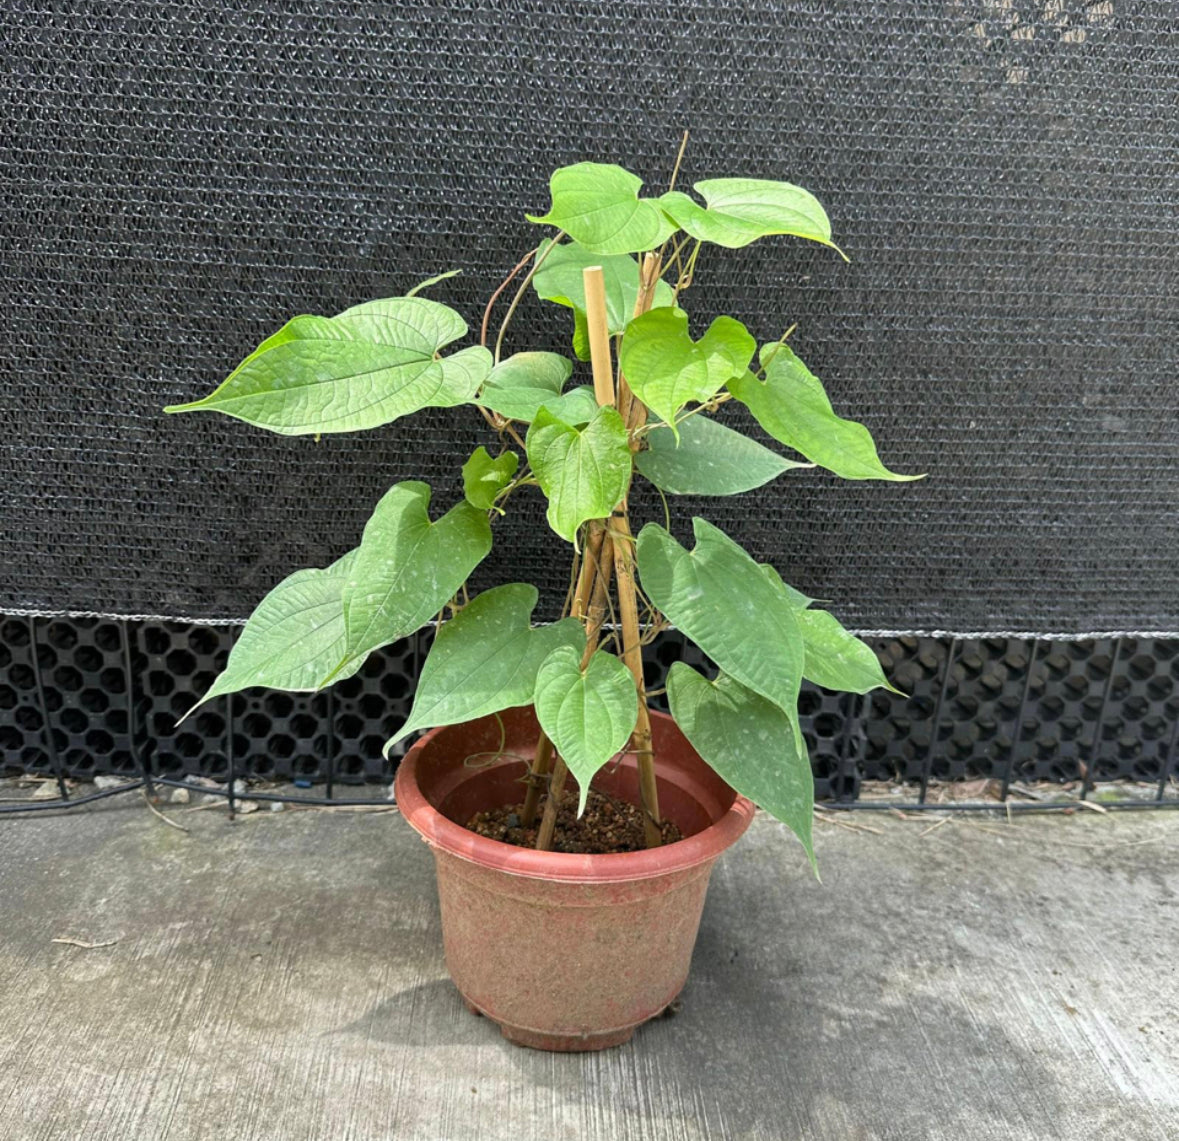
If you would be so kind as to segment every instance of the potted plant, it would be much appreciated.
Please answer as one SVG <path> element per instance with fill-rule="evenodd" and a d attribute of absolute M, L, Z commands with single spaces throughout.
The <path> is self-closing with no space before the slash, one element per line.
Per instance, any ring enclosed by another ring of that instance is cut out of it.
<path fill-rule="evenodd" d="M 422 669 L 410 718 L 390 744 L 426 729 L 397 769 L 396 801 L 436 855 L 447 964 L 469 1008 L 493 1018 L 510 1040 L 551 1050 L 594 1049 L 617 1044 L 674 1000 L 685 980 L 711 866 L 747 827 L 756 803 L 793 829 L 812 863 L 813 782 L 796 709 L 801 679 L 858 694 L 888 684 L 871 649 L 710 522 L 695 517 L 691 548 L 673 537 L 669 513 L 635 532 L 628 505 L 633 478 L 648 480 L 663 496 L 736 496 L 795 468 L 816 465 L 847 479 L 905 480 L 882 465 L 868 430 L 835 414 L 821 384 L 782 338 L 760 347 L 741 321 L 720 315 L 694 337 L 683 301 L 708 244 L 739 248 L 772 235 L 792 235 L 835 248 L 825 210 L 809 192 L 787 183 L 733 177 L 698 182 L 699 200 L 679 190 L 642 198 L 640 179 L 617 166 L 586 162 L 553 173 L 549 213 L 528 220 L 556 230 L 524 257 L 488 302 L 479 344 L 444 353 L 468 331 L 456 311 L 419 295 L 436 277 L 399 297 L 364 302 L 332 317 L 298 315 L 258 347 L 207 397 L 166 411 L 217 411 L 287 436 L 378 428 L 423 408 L 469 405 L 488 422 L 494 447 L 477 449 L 462 468 L 464 498 L 433 517 L 426 483 L 398 482 L 378 501 L 358 546 L 326 567 L 298 570 L 263 597 L 203 701 L 252 686 L 313 692 L 356 673 L 369 653 L 436 621 L 437 633 Z M 547 497 L 547 523 L 573 556 L 570 586 L 560 621 L 534 626 L 537 589 L 511 582 L 469 597 L 465 581 L 491 548 L 494 526 L 533 493 Z M 568 386 L 575 364 L 559 353 L 503 351 L 510 321 L 528 288 L 574 313 L 573 357 L 589 363 L 593 383 Z M 671 717 L 648 710 L 641 647 L 668 624 L 674 624 L 720 668 L 715 679 L 677 662 L 666 679 Z M 733 400 L 743 403 L 768 435 L 804 457 L 790 460 L 712 417 Z M 488 332 L 496 301 L 523 275 L 492 345 Z"/>

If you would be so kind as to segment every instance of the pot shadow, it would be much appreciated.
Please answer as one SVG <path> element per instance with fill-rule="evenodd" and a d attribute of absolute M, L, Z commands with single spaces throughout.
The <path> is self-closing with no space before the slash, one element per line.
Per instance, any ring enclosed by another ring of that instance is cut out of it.
<path fill-rule="evenodd" d="M 330 1035 L 359 1035 L 375 1043 L 394 1046 L 424 1047 L 485 1045 L 500 1039 L 499 1028 L 488 1019 L 471 1014 L 466 1008 L 453 982 L 447 977 L 409 987 L 378 1002 L 364 1015 L 332 1031 Z"/>

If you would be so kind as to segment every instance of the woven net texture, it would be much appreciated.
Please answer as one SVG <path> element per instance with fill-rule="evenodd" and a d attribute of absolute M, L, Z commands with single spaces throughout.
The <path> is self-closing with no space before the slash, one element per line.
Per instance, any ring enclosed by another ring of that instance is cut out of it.
<path fill-rule="evenodd" d="M 1169 4 L 1120 0 L 898 0 L 837 4 L 819 0 L 376 3 L 342 0 L 245 6 L 216 2 L 53 4 L 27 0 L 5 14 L 0 281 L 5 316 L 0 609 L 231 619 L 245 617 L 268 588 L 298 566 L 323 565 L 354 545 L 377 498 L 397 479 L 426 478 L 441 508 L 461 494 L 460 463 L 489 433 L 472 408 L 430 413 L 363 435 L 284 439 L 217 416 L 164 417 L 161 405 L 201 396 L 292 313 L 333 313 L 455 267 L 464 273 L 431 291 L 477 326 L 487 295 L 540 235 L 521 215 L 547 208 L 549 171 L 582 158 L 620 162 L 663 190 L 684 127 L 693 132 L 679 183 L 743 174 L 798 181 L 823 199 L 851 260 L 781 237 L 740 252 L 707 249 L 686 306 L 701 315 L 732 314 L 767 341 L 798 321 L 791 344 L 823 380 L 838 411 L 866 422 L 893 470 L 930 473 L 919 484 L 843 483 L 823 472 L 795 472 L 738 500 L 672 503 L 681 521 L 701 512 L 859 630 L 1179 631 L 1179 385 L 1176 380 L 1179 25 Z M 557 608 L 567 583 L 566 553 L 545 526 L 541 499 L 518 495 L 473 586 L 530 578 Z M 567 346 L 569 313 L 527 298 L 507 342 L 510 350 Z M 638 519 L 663 517 L 658 500 L 640 493 Z M 724 419 L 758 433 L 732 404 Z"/>

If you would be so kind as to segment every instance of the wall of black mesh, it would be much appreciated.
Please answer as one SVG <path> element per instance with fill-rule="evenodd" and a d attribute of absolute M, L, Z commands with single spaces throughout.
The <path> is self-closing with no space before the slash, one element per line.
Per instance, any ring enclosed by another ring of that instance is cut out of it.
<path fill-rule="evenodd" d="M 0 620 L 0 772 L 54 773 L 56 761 L 68 776 L 85 779 L 104 773 L 138 775 L 144 762 L 155 775 L 227 777 L 231 753 L 237 775 L 283 781 L 324 781 L 330 760 L 335 780 L 353 784 L 389 781 L 396 762 L 382 760 L 381 747 L 407 717 L 420 661 L 429 647 L 429 631 L 374 654 L 359 675 L 315 696 L 256 690 L 214 701 L 177 727 L 176 722 L 222 669 L 237 629 L 168 622 L 10 618 Z M 874 641 L 887 672 L 908 697 L 878 691 L 867 697 L 832 694 L 807 685 L 799 705 L 820 799 L 854 800 L 863 780 L 982 779 L 1027 781 L 1132 780 L 1158 783 L 1160 797 L 1176 773 L 1176 727 L 1179 723 L 1179 640 L 1135 638 L 1068 643 L 1005 638 L 961 640 L 907 637 Z M 675 631 L 646 648 L 647 685 L 661 689 L 669 665 L 680 658 L 708 669 L 709 663 Z"/>
<path fill-rule="evenodd" d="M 893 468 L 931 472 L 921 485 L 845 484 L 807 472 L 709 512 L 757 554 L 862 629 L 1179 630 L 1179 578 L 1173 571 L 1179 508 L 1176 242 L 1179 28 L 1172 5 L 1151 0 L 825 0 L 376 3 L 342 0 L 243 6 L 206 0 L 64 4 L 24 0 L 6 5 L 0 91 L 0 282 L 5 328 L 0 607 L 240 618 L 269 586 L 297 566 L 323 564 L 355 544 L 368 511 L 391 481 L 424 475 L 447 501 L 481 422 L 468 412 L 436 413 L 360 437 L 285 440 L 215 417 L 163 418 L 160 405 L 204 393 L 289 313 L 333 311 L 460 265 L 465 275 L 435 292 L 475 320 L 490 288 L 537 236 L 520 215 L 546 205 L 548 171 L 582 157 L 622 161 L 658 185 L 666 181 L 682 127 L 693 129 L 683 178 L 749 173 L 801 181 L 826 201 L 852 264 L 785 238 L 704 258 L 691 308 L 735 314 L 766 339 L 799 320 L 795 342 L 836 398 L 870 425 Z M 566 580 L 534 500 L 505 520 L 482 582 L 530 576 L 559 596 Z M 531 302 L 510 347 L 562 344 L 565 314 Z"/>

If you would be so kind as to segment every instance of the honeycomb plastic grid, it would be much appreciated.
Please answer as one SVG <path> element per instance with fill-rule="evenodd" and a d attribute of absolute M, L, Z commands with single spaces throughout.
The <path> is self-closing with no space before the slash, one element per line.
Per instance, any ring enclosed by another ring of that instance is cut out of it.
<path fill-rule="evenodd" d="M 1032 671 L 1030 699 L 1034 702 L 1034 714 L 1025 717 L 1020 736 L 1023 747 L 1015 763 L 1015 773 L 1021 780 L 1063 782 L 1080 780 L 1087 774 L 1097 740 L 1097 730 L 1111 673 L 1115 644 L 1109 640 L 1069 643 L 1052 643 L 1036 657 Z"/>
<path fill-rule="evenodd" d="M 372 654 L 358 674 L 336 686 L 331 692 L 337 748 L 335 763 L 335 777 L 345 783 L 388 781 L 409 744 L 403 741 L 394 746 L 389 761 L 382 758 L 384 743 L 397 732 L 408 718 L 420 665 L 432 641 L 432 631 L 425 630 Z"/>
<path fill-rule="evenodd" d="M 1179 763 L 1172 755 L 1176 726 L 1179 721 L 1179 642 L 1171 640 L 1126 638 L 1121 640 L 1114 666 L 1114 678 L 1104 719 L 1092 779 L 1109 780 L 1125 776 L 1138 781 L 1156 782 L 1163 778 L 1168 763 Z"/>
<path fill-rule="evenodd" d="M 931 777 L 944 782 L 969 778 L 1005 779 L 1009 773 L 1032 654 L 1032 645 L 1021 639 L 967 640 L 956 644 L 930 768 Z"/>
<path fill-rule="evenodd" d="M 224 780 L 229 768 L 226 702 L 212 702 L 197 709 L 180 725 L 179 720 L 190 711 L 224 666 L 234 637 L 231 628 L 149 622 L 135 625 L 133 664 L 137 683 L 135 704 L 138 727 L 143 734 L 144 754 L 155 774 L 179 778 L 195 774 Z"/>
<path fill-rule="evenodd" d="M 50 759 L 45 740 L 45 718 L 39 696 L 33 660 L 32 619 L 8 618 L 0 621 L 0 770 L 9 773 L 40 773 L 50 771 Z"/>
<path fill-rule="evenodd" d="M 929 638 L 870 639 L 886 673 L 901 695 L 875 689 L 857 702 L 858 714 L 852 733 L 852 755 L 862 779 L 919 781 L 931 748 L 933 724 L 949 648 L 949 641 Z"/>
<path fill-rule="evenodd" d="M 52 772 L 54 753 L 65 773 L 82 780 L 105 774 L 134 774 L 140 770 L 130 734 L 125 638 L 129 635 L 124 623 L 94 619 L 7 619 L 0 626 L 0 660 L 7 662 L 0 688 L 0 736 L 6 768 L 43 773 Z"/>
<path fill-rule="evenodd" d="M 64 774 L 81 780 L 105 773 L 135 774 L 143 762 L 158 776 L 227 778 L 231 765 L 236 776 L 319 785 L 331 774 L 341 784 L 388 783 L 404 744 L 386 761 L 380 750 L 409 714 L 414 683 L 433 637 L 429 629 L 372 655 L 358 675 L 319 695 L 252 690 L 203 706 L 178 725 L 224 665 L 238 629 L 183 623 L 11 618 L 0 621 L 0 764 L 6 772 L 53 772 L 45 713 Z M 1176 725 L 1179 721 L 1179 640 L 1129 638 L 1071 643 L 1002 638 L 967 641 L 902 636 L 872 641 L 884 668 L 903 696 L 878 690 L 862 697 L 828 692 L 805 683 L 799 706 L 819 799 L 855 801 L 863 782 L 980 779 L 1036 781 L 1133 780 L 1154 783 L 1175 775 Z M 679 632 L 671 629 L 644 650 L 647 687 L 662 691 L 670 665 L 680 659 L 712 676 L 716 666 Z M 653 706 L 666 710 L 666 696 L 656 691 Z M 44 707 L 37 685 L 34 652 L 44 691 Z M 129 729 L 129 700 L 134 706 L 134 740 Z M 128 694 L 124 639 L 130 664 L 131 688 Z"/>

